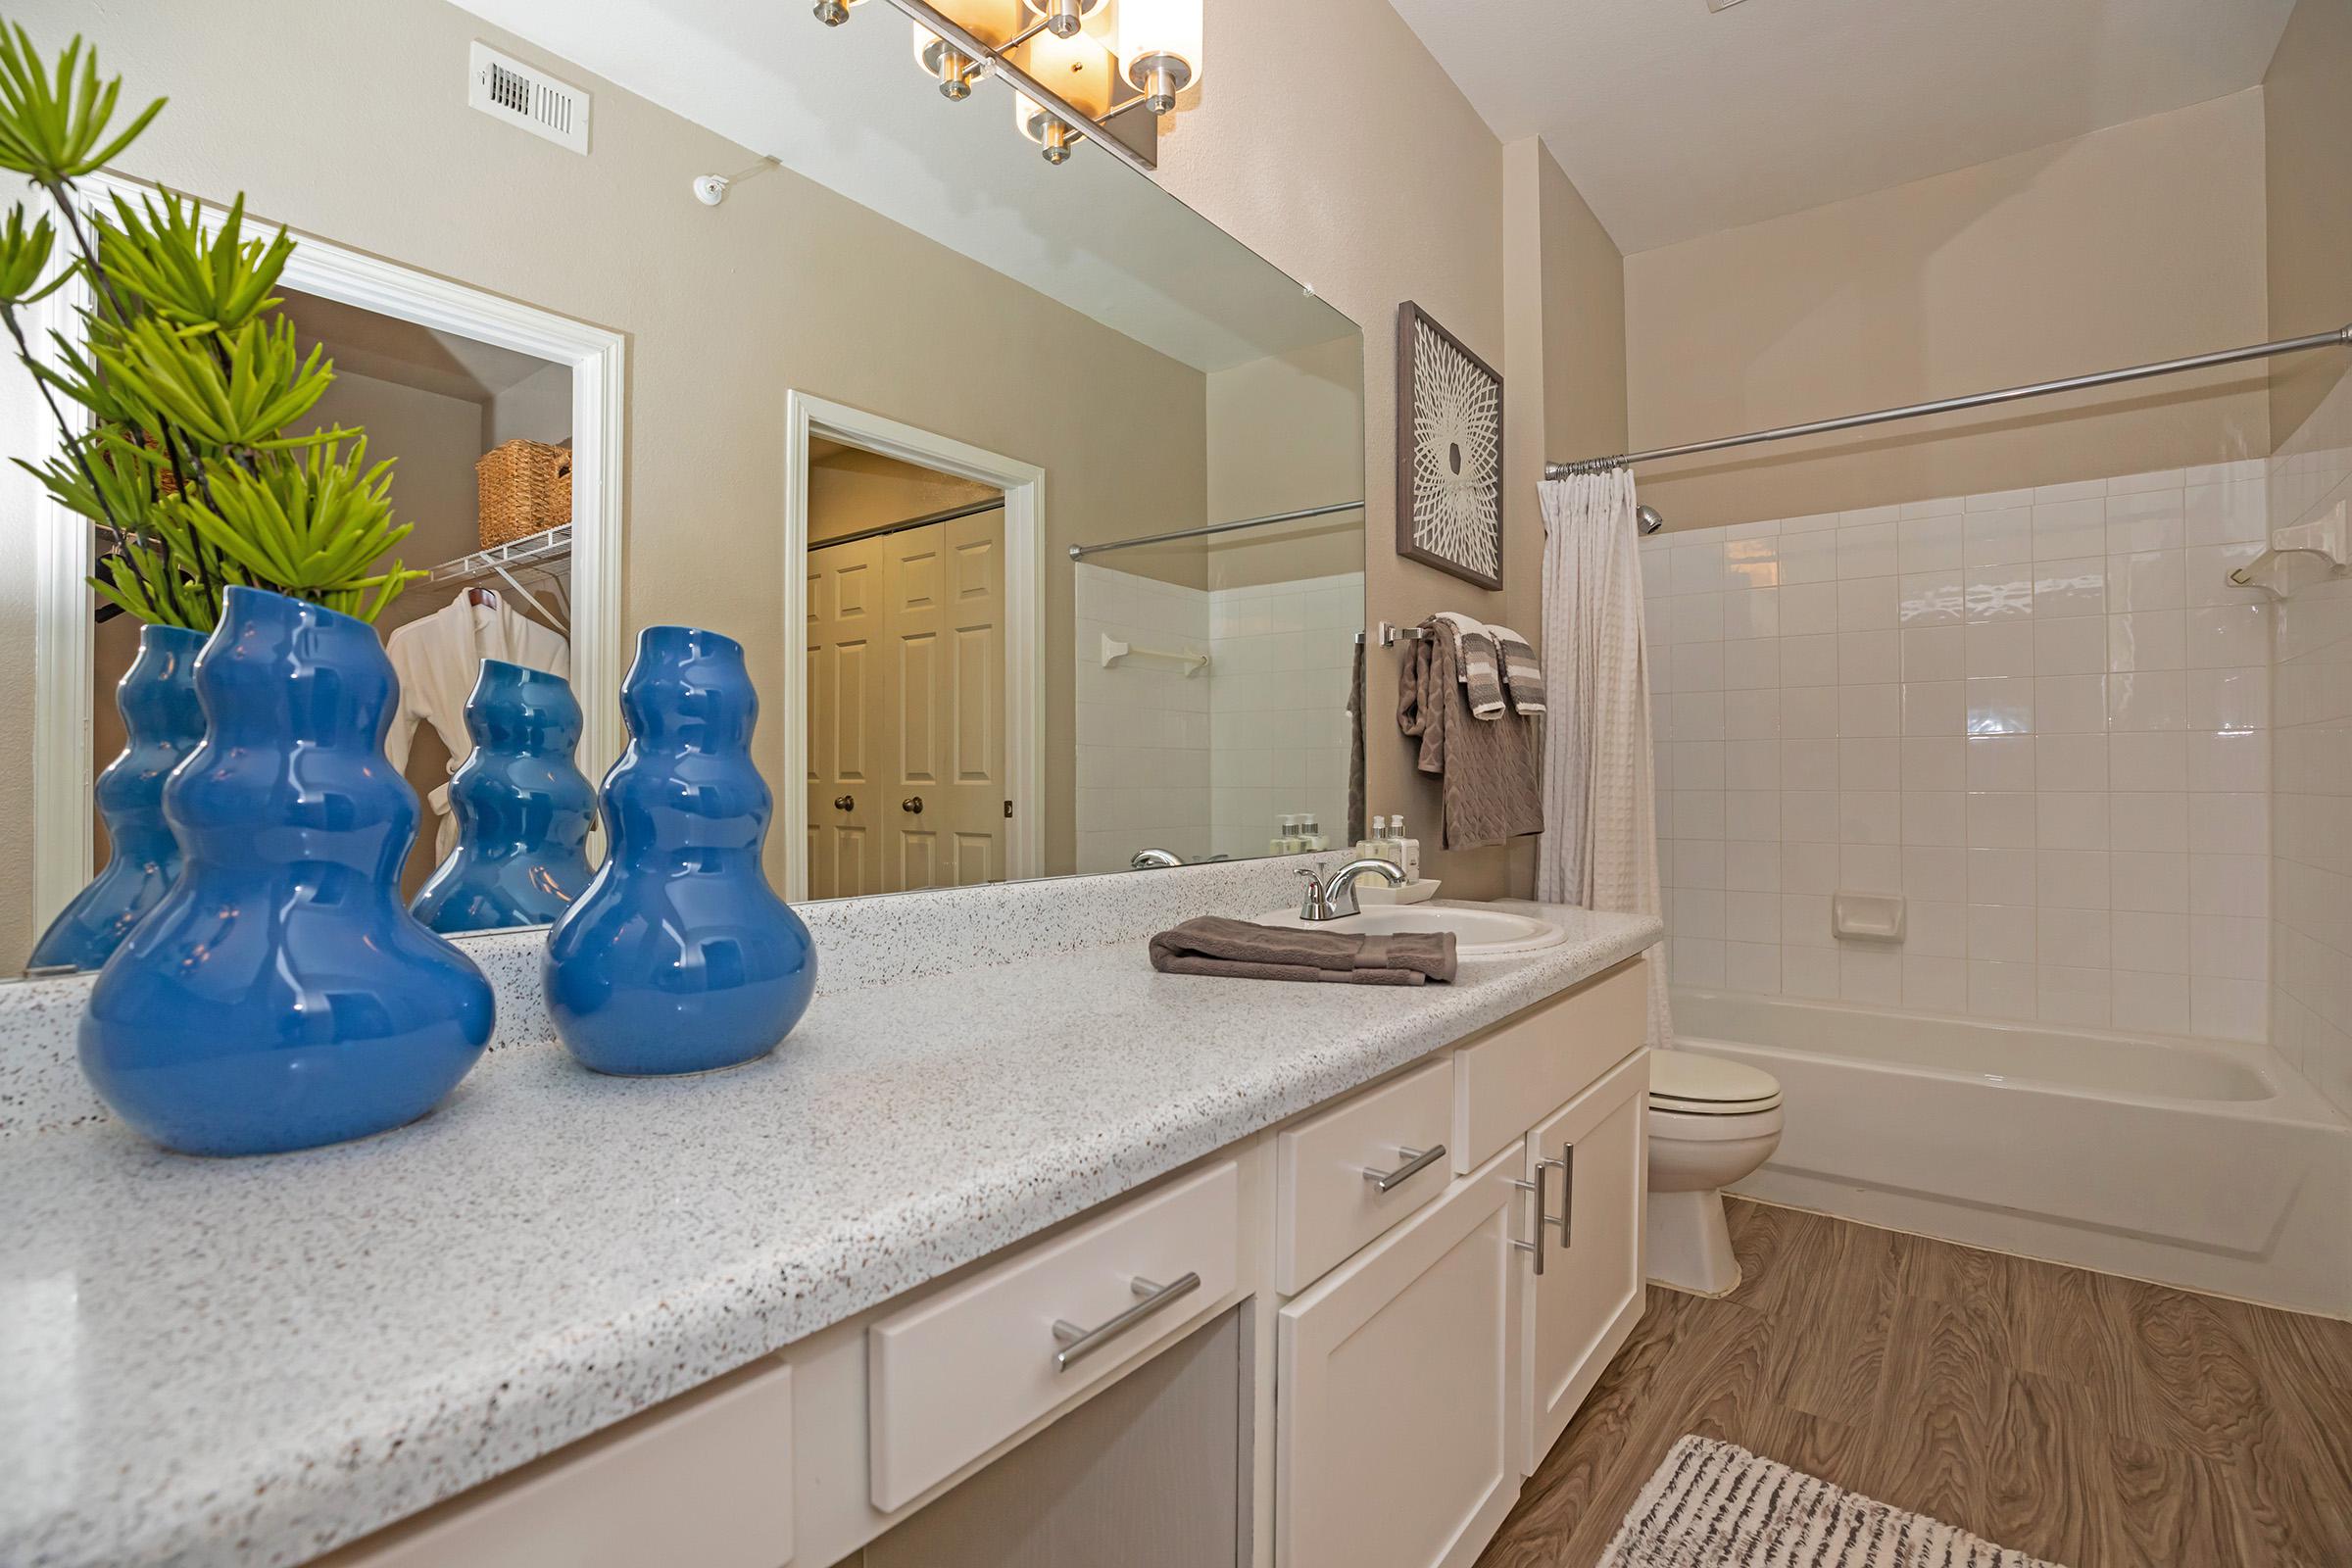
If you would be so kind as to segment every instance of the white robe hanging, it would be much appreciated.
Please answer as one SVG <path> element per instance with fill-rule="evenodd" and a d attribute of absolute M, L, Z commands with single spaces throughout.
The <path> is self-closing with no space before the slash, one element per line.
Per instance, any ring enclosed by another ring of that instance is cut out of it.
<path fill-rule="evenodd" d="M 1635 488 L 1630 470 L 1618 469 L 1544 482 L 1539 493 L 1546 533 L 1543 582 L 1543 669 L 1550 717 L 1544 728 L 1544 830 L 1539 848 L 1537 897 L 1594 909 L 1655 915 L 1662 911 L 1657 851 L 1655 782 Z M 1663 945 L 1649 954 L 1648 1045 L 1662 1048 L 1673 1044 Z"/>
<path fill-rule="evenodd" d="M 471 743 L 463 715 L 485 659 L 495 659 L 539 669 L 568 679 L 569 646 L 564 637 L 519 613 L 503 595 L 491 595 L 491 604 L 474 605 L 466 591 L 427 617 L 397 627 L 388 638 L 387 651 L 400 685 L 400 698 L 385 748 L 394 769 L 405 771 L 418 724 L 429 724 L 447 747 L 451 775 L 470 753 Z M 444 859 L 455 847 L 456 830 L 446 782 L 427 793 L 426 801 L 435 818 L 437 852 Z"/>

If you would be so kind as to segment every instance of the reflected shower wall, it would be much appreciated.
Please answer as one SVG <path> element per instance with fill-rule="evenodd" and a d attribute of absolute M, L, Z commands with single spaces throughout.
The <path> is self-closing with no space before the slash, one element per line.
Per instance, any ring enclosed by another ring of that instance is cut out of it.
<path fill-rule="evenodd" d="M 1078 871 L 1123 870 L 1141 848 L 1160 847 L 1191 860 L 1266 855 L 1283 815 L 1312 815 L 1334 846 L 1347 842 L 1350 720 L 1347 710 L 1354 640 L 1363 623 L 1363 574 L 1358 569 L 1212 589 L 1194 588 L 1089 563 L 1076 571 L 1077 810 Z M 1133 651 L 1104 664 L 1105 640 Z M 1184 659 L 1202 657 L 1206 664 L 1189 669 Z"/>

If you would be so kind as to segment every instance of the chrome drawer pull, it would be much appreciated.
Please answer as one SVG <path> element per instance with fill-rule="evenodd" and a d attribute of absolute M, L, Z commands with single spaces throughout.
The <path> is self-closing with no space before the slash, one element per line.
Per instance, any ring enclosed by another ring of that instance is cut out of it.
<path fill-rule="evenodd" d="M 1540 1278 L 1544 1274 L 1544 1251 L 1542 1233 L 1547 1221 L 1545 1211 L 1545 1191 L 1543 1179 L 1543 1166 L 1549 1162 L 1539 1160 L 1534 1182 L 1511 1178 L 1511 1186 L 1534 1195 L 1534 1222 L 1530 1232 L 1532 1240 L 1528 1242 L 1512 1240 L 1509 1244 L 1513 1249 L 1530 1252 L 1534 1260 L 1534 1274 Z"/>
<path fill-rule="evenodd" d="M 1425 1151 L 1399 1147 L 1398 1152 L 1405 1157 L 1406 1162 L 1391 1171 L 1383 1172 L 1366 1166 L 1361 1174 L 1383 1194 L 1394 1189 L 1446 1155 L 1446 1147 L 1442 1142 Z"/>
<path fill-rule="evenodd" d="M 1560 1234 L 1559 1247 L 1566 1251 L 1572 1245 L 1573 1200 L 1575 1177 L 1575 1143 L 1563 1142 L 1562 1157 L 1559 1163 L 1563 1171 L 1563 1193 L 1562 1211 L 1559 1222 Z"/>
<path fill-rule="evenodd" d="M 1162 1306 L 1200 1287 L 1201 1280 L 1198 1272 L 1189 1272 L 1164 1286 L 1137 1275 L 1130 1285 L 1139 1301 L 1109 1320 L 1090 1330 L 1063 1320 L 1055 1320 L 1051 1327 L 1054 1338 L 1062 1347 L 1054 1355 L 1055 1371 L 1065 1371 Z"/>

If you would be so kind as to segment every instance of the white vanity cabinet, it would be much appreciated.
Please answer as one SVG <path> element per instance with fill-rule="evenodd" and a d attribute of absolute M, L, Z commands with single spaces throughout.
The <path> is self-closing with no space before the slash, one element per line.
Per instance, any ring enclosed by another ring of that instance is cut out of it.
<path fill-rule="evenodd" d="M 1647 979 L 1639 956 L 1119 1198 L 808 1337 L 732 1375 L 334 1554 L 333 1568 L 589 1568 L 680 1559 L 752 1568 L 1007 1568 L 1010 1563 L 1227 1562 L 1238 1568 L 1469 1568 L 1635 1325 L 1642 1307 L 1648 1055 L 1642 1048 Z"/>
<path fill-rule="evenodd" d="M 1523 1324 L 1528 1396 L 1520 1409 L 1518 1442 L 1521 1471 L 1530 1474 L 1556 1441 L 1608 1362 L 1629 1336 L 1643 1307 L 1648 1053 L 1639 1052 L 1528 1133 L 1522 1154 L 1523 1178 L 1544 1193 L 1544 1270 L 1530 1277 Z"/>
<path fill-rule="evenodd" d="M 1513 1427 L 1523 1383 L 1521 1317 L 1526 1256 L 1512 1245 L 1521 1232 L 1516 1151 L 1506 1151 L 1281 1310 L 1277 1371 L 1277 1562 L 1288 1568 L 1433 1568 L 1473 1562 L 1517 1496 L 1522 1476 Z"/>

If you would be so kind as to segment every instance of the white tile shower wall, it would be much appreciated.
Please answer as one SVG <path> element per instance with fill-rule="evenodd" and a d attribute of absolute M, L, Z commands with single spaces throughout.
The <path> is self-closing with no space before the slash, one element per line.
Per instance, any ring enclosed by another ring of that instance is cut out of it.
<path fill-rule="evenodd" d="M 1349 738 L 1346 710 L 1356 635 L 1363 626 L 1364 583 L 1360 572 L 1212 591 L 1210 598 L 1210 812 L 1212 853 L 1238 858 L 1265 855 L 1283 814 L 1312 814 L 1333 846 L 1346 843 Z"/>
<path fill-rule="evenodd" d="M 1334 845 L 1345 841 L 1349 738 L 1346 711 L 1355 636 L 1363 623 L 1363 576 L 1353 573 L 1205 592 L 1081 563 L 1076 568 L 1077 870 L 1087 872 L 1124 869 L 1138 849 L 1160 846 L 1189 859 L 1264 856 L 1281 815 L 1313 813 Z M 1209 655 L 1207 670 L 1193 676 L 1125 662 L 1103 668 L 1100 644 L 1104 635 L 1138 646 Z"/>
<path fill-rule="evenodd" d="M 2262 548 L 2266 464 L 2253 462 L 1659 535 L 1643 541 L 1670 954 L 1678 983 L 1989 1017 L 2244 1040 L 2265 1038 L 2269 938 L 2269 608 L 2227 574 Z M 1909 921 L 1900 945 L 1834 938 L 1830 897 L 1838 890 L 1903 894 Z"/>
<path fill-rule="evenodd" d="M 1100 655 L 1103 635 L 1141 647 L 1204 654 L 1210 651 L 1210 595 L 1206 592 L 1080 563 L 1075 581 L 1076 804 L 1075 818 L 1078 872 L 1123 870 L 1139 848 L 1155 845 L 1190 859 L 1203 858 L 1209 852 L 1210 724 L 1208 678 L 1125 662 L 1105 668 Z"/>
<path fill-rule="evenodd" d="M 2352 581 L 2333 581 L 2299 590 L 2278 606 L 2275 635 L 2275 780 L 2272 870 L 2275 888 L 2271 1001 L 2274 1044 L 2342 1110 L 2352 1115 Z M 2271 462 L 2272 524 L 2285 527 L 2352 503 L 2352 374 L 2347 374 Z"/>

